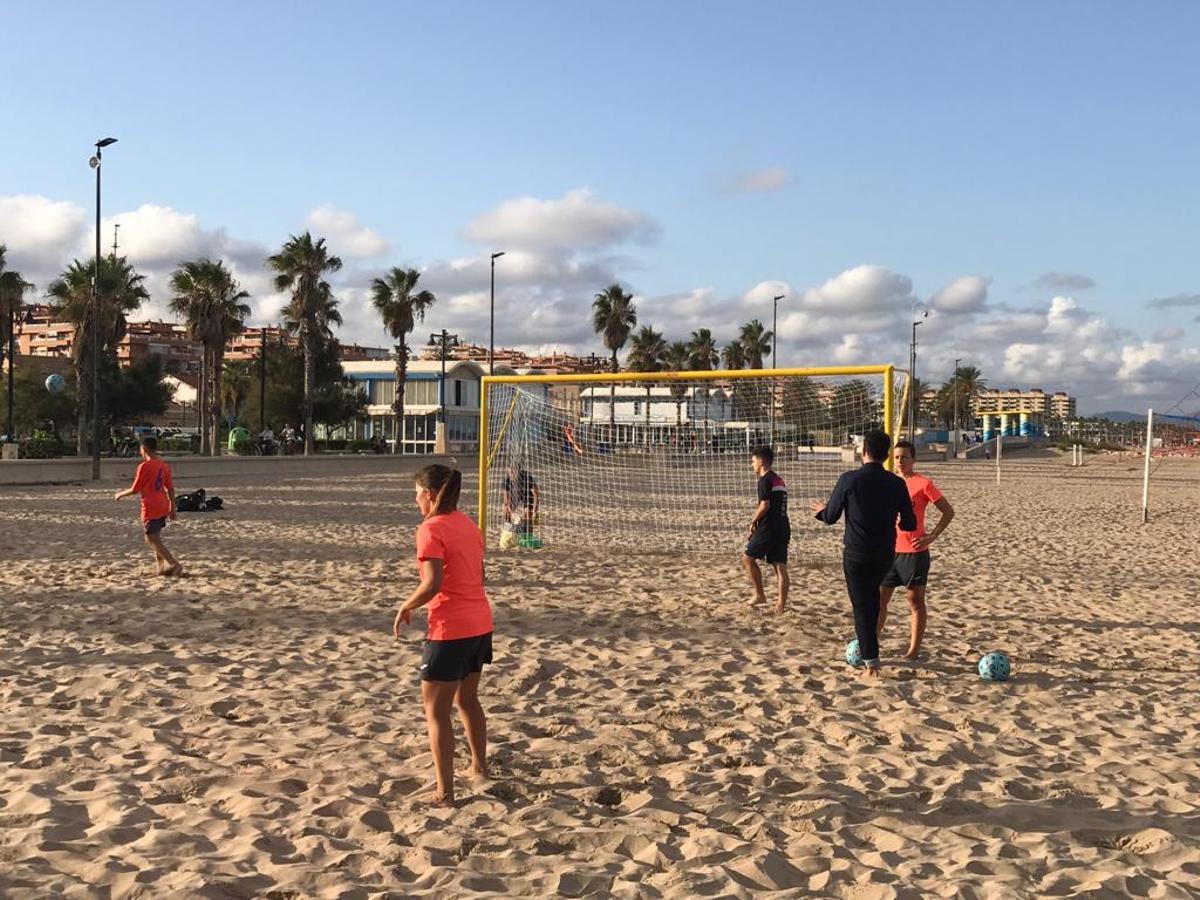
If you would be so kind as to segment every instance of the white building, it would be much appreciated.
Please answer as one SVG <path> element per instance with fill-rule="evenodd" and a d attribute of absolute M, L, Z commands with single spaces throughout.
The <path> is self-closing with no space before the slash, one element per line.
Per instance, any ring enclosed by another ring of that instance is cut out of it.
<path fill-rule="evenodd" d="M 600 424 L 614 422 L 618 425 L 716 425 L 731 421 L 733 417 L 733 403 L 729 392 L 723 388 L 681 384 L 676 393 L 669 385 L 653 385 L 648 387 L 635 384 L 617 384 L 614 388 L 608 385 L 589 384 L 581 390 L 581 419 Z"/>

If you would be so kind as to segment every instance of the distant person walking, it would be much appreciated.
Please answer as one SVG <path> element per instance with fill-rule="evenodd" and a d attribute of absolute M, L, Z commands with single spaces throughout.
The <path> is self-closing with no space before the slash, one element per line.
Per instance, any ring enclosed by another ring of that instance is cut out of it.
<path fill-rule="evenodd" d="M 143 461 L 137 468 L 134 480 L 130 487 L 115 494 L 114 499 L 118 501 L 138 493 L 141 498 L 141 516 L 145 540 L 155 554 L 158 575 L 179 576 L 182 572 L 182 566 L 162 542 L 161 533 L 168 519 L 173 521 L 177 520 L 172 476 L 170 466 L 158 456 L 156 437 L 148 436 L 141 439 L 140 450 Z"/>

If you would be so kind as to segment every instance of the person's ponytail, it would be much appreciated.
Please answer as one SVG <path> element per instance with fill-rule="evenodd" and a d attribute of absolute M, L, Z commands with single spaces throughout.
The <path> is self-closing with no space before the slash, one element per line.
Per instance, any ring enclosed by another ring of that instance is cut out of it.
<path fill-rule="evenodd" d="M 429 516 L 445 515 L 456 510 L 461 492 L 462 475 L 460 471 L 440 464 L 435 464 L 423 468 L 416 473 L 415 481 L 418 486 L 435 492 L 435 500 Z"/>

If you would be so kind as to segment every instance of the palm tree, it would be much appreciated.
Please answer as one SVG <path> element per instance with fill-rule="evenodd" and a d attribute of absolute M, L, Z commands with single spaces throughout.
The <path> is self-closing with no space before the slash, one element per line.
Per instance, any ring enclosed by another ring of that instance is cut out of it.
<path fill-rule="evenodd" d="M 647 373 L 659 372 L 663 368 L 667 345 L 662 334 L 651 327 L 643 325 L 632 337 L 628 365 L 632 371 Z M 650 416 L 652 389 L 651 382 L 646 382 L 645 439 L 649 443 Z"/>
<path fill-rule="evenodd" d="M 710 329 L 702 328 L 693 332 L 688 343 L 690 356 L 689 365 L 692 369 L 700 371 L 707 371 L 715 369 L 720 363 L 720 354 Z M 709 388 L 704 386 L 704 417 L 706 432 L 708 427 L 709 399 Z"/>
<path fill-rule="evenodd" d="M 687 371 L 689 367 L 691 358 L 691 350 L 687 342 L 677 341 L 670 344 L 667 348 L 664 359 L 668 371 L 677 372 Z M 672 381 L 670 387 L 671 394 L 676 403 L 677 413 L 677 436 L 682 424 L 681 411 L 681 403 L 687 394 L 687 384 L 683 381 Z"/>
<path fill-rule="evenodd" d="M 727 370 L 738 370 L 745 367 L 745 351 L 744 346 L 740 340 L 735 340 L 726 345 L 721 351 L 721 360 L 723 367 Z"/>
<path fill-rule="evenodd" d="M 983 377 L 980 369 L 974 366 L 960 366 L 953 377 L 943 384 L 939 391 L 937 403 L 939 415 L 948 428 L 955 424 L 955 413 L 970 421 L 972 402 L 987 385 L 987 380 Z"/>
<path fill-rule="evenodd" d="M 24 293 L 33 288 L 32 284 L 26 281 L 18 271 L 6 268 L 6 258 L 7 246 L 0 243 L 0 367 L 1 369 L 12 347 L 15 336 L 9 325 L 20 319 Z"/>
<path fill-rule="evenodd" d="M 235 360 L 225 365 L 222 380 L 222 403 L 236 418 L 240 418 L 241 412 L 255 379 L 249 360 Z"/>
<path fill-rule="evenodd" d="M 277 272 L 274 282 L 276 291 L 290 290 L 293 298 L 285 310 L 285 322 L 299 336 L 304 363 L 303 405 L 305 436 L 305 456 L 314 452 L 313 417 L 313 397 L 317 345 L 323 333 L 328 333 L 330 324 L 341 324 L 330 286 L 324 280 L 325 274 L 339 271 L 343 265 L 341 259 L 329 253 L 323 238 L 314 240 L 307 230 L 302 235 L 289 237 L 279 252 L 267 258 L 267 266 Z"/>
<path fill-rule="evenodd" d="M 224 397 L 222 386 L 225 347 L 231 338 L 242 330 L 250 309 L 244 301 L 249 298 L 220 260 L 202 259 L 182 263 L 171 276 L 170 287 L 175 295 L 170 302 L 170 309 L 185 318 L 189 334 L 203 346 L 201 381 L 201 406 L 207 411 L 202 423 L 201 447 L 204 453 L 218 456 L 220 427 Z"/>
<path fill-rule="evenodd" d="M 609 349 L 612 355 L 612 371 L 615 375 L 619 370 L 618 353 L 629 337 L 631 331 L 637 324 L 636 310 L 632 301 L 632 295 L 625 293 L 619 284 L 614 283 L 602 292 L 595 295 L 592 306 L 594 331 L 602 336 L 604 345 Z M 610 427 L 615 433 L 615 381 L 610 387 Z"/>
<path fill-rule="evenodd" d="M 764 359 L 770 356 L 773 334 L 770 330 L 766 330 L 763 324 L 759 320 L 755 319 L 742 326 L 739 337 L 742 346 L 745 359 L 751 369 L 763 369 Z"/>
<path fill-rule="evenodd" d="M 396 390 L 393 404 L 397 419 L 397 447 L 403 452 L 403 439 L 405 396 L 408 355 L 407 337 L 412 331 L 418 321 L 423 321 L 427 311 L 436 301 L 434 294 L 427 290 L 415 291 L 420 274 L 416 269 L 393 268 L 384 277 L 375 279 L 372 283 L 372 302 L 382 319 L 385 328 L 395 341 Z"/>
<path fill-rule="evenodd" d="M 82 456 L 87 454 L 87 414 L 89 406 L 85 398 L 91 396 L 92 347 L 94 334 L 99 337 L 101 356 L 115 363 L 116 349 L 126 332 L 127 315 L 139 308 L 149 295 L 143 283 L 144 279 L 124 258 L 110 255 L 99 259 L 98 271 L 96 262 L 74 260 L 48 288 L 47 293 L 55 309 L 55 314 L 74 326 L 71 350 L 72 364 L 76 375 L 77 405 L 77 453 Z M 94 317 L 93 276 L 98 284 L 99 318 Z"/>

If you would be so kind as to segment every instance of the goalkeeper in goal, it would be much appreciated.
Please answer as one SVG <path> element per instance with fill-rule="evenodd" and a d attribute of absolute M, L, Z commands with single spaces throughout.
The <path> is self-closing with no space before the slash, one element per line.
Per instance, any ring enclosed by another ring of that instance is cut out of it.
<path fill-rule="evenodd" d="M 757 493 L 759 502 L 749 526 L 748 541 L 743 557 L 743 564 L 754 590 L 753 605 L 766 603 L 761 572 L 757 561 L 763 560 L 773 566 L 776 573 L 778 594 L 775 609 L 776 614 L 786 610 L 790 581 L 787 567 L 788 547 L 790 540 L 790 524 L 787 511 L 787 490 L 784 480 L 773 470 L 774 454 L 771 447 L 764 446 L 752 451 L 751 468 L 758 478 Z"/>

